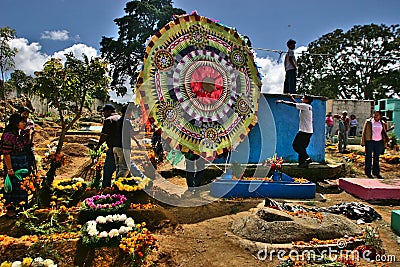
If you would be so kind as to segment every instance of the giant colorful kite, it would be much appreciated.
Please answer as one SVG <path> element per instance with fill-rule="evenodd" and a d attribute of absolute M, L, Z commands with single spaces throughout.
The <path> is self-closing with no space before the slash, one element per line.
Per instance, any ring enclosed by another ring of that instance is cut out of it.
<path fill-rule="evenodd" d="M 257 122 L 258 102 L 261 84 L 257 68 L 254 62 L 253 55 L 247 44 L 248 39 L 238 34 L 236 30 L 196 14 L 177 16 L 153 36 L 147 46 L 143 68 L 137 81 L 136 94 L 139 98 L 144 112 L 153 123 L 157 129 L 161 128 L 163 138 L 174 148 L 179 147 L 182 152 L 194 153 L 207 157 L 216 157 L 236 147 L 246 136 L 249 131 Z"/>

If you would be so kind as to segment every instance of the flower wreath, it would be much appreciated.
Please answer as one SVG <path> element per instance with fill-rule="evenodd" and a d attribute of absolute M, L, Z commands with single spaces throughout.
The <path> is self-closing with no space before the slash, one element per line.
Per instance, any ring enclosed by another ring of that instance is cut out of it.
<path fill-rule="evenodd" d="M 53 189 L 58 193 L 64 193 L 69 194 L 86 189 L 87 186 L 83 178 L 71 178 L 73 179 L 68 179 L 54 180 L 52 184 Z"/>
<path fill-rule="evenodd" d="M 113 214 L 115 215 L 99 216 L 95 220 L 91 220 L 85 223 L 81 229 L 82 240 L 82 244 L 86 246 L 96 247 L 111 246 L 118 246 L 122 238 L 126 236 L 129 233 L 137 230 L 137 228 L 134 221 L 131 217 L 127 217 L 126 214 Z"/>
<path fill-rule="evenodd" d="M 96 195 L 92 197 L 88 198 L 85 199 L 81 204 L 81 211 L 88 211 L 103 213 L 111 213 L 121 211 L 126 209 L 128 205 L 127 199 L 124 195 L 118 194 L 108 194 L 104 195 Z"/>
<path fill-rule="evenodd" d="M 124 191 L 131 192 L 135 191 L 142 190 L 147 187 L 150 183 L 152 179 L 145 177 L 146 178 L 136 177 L 131 177 L 127 178 L 120 178 L 116 181 L 114 183 L 114 187 L 120 191 Z"/>

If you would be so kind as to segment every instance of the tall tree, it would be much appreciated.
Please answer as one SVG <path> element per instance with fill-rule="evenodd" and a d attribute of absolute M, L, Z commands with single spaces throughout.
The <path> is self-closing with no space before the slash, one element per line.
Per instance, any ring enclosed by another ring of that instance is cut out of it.
<path fill-rule="evenodd" d="M 317 40 L 309 44 L 307 52 L 305 52 L 298 58 L 299 90 L 301 92 L 324 96 L 331 98 L 335 98 L 348 99 L 352 98 L 359 99 L 370 99 L 390 97 L 400 92 L 399 80 L 400 40 L 400 30 L 399 25 L 386 26 L 382 25 L 371 24 L 362 26 L 355 26 L 345 33 L 343 30 L 338 29 L 321 37 Z"/>
<path fill-rule="evenodd" d="M 15 71 L 11 73 L 10 78 L 6 83 L 6 91 L 8 91 L 7 88 L 14 90 L 16 90 L 17 94 L 17 97 L 19 97 L 23 94 L 25 94 L 29 95 L 32 93 L 34 85 L 34 79 L 31 75 L 27 75 L 21 70 L 15 70 Z"/>
<path fill-rule="evenodd" d="M 113 21 L 119 26 L 119 36 L 117 40 L 107 37 L 102 38 L 100 51 L 105 59 L 110 62 L 110 75 L 112 79 L 111 85 L 119 95 L 123 95 L 128 91 L 124 85 L 127 80 L 132 86 L 135 85 L 139 69 L 144 57 L 146 40 L 155 34 L 157 30 L 161 28 L 166 24 L 173 19 L 173 15 L 179 15 L 187 13 L 184 10 L 172 7 L 172 0 L 135 0 L 127 3 L 124 10 L 126 15 Z"/>
<path fill-rule="evenodd" d="M 50 186 L 54 179 L 56 173 L 56 169 L 60 167 L 63 157 L 61 153 L 63 144 L 67 131 L 72 128 L 81 116 L 84 106 L 94 99 L 92 97 L 101 95 L 106 96 L 109 84 L 108 69 L 108 63 L 100 58 L 94 58 L 89 60 L 87 56 L 83 54 L 83 60 L 79 60 L 71 54 L 66 54 L 66 61 L 63 67 L 60 59 L 53 58 L 45 63 L 42 71 L 34 73 L 37 76 L 34 89 L 35 93 L 49 101 L 49 105 L 57 110 L 61 124 L 61 131 L 56 150 L 50 162 L 50 169 L 48 170 L 44 184 L 43 196 L 41 197 L 43 206 L 49 203 L 49 198 L 46 197 Z"/>
<path fill-rule="evenodd" d="M 0 76 L 1 74 L 0 81 L 0 99 L 6 100 L 5 87 L 5 76 L 6 72 L 14 68 L 15 63 L 14 58 L 17 52 L 17 48 L 11 48 L 9 44 L 10 40 L 16 37 L 16 31 L 8 27 L 0 28 Z M 7 108 L 6 101 L 4 101 L 4 115 L 8 114 L 7 113 Z M 7 116 L 3 116 L 4 119 Z"/>

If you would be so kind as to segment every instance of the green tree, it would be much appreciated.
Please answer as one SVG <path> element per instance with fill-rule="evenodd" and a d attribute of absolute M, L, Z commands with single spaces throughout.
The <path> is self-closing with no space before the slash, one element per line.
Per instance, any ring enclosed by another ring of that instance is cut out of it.
<path fill-rule="evenodd" d="M 47 173 L 41 198 L 42 205 L 48 205 L 50 200 L 48 192 L 56 174 L 56 169 L 60 167 L 62 163 L 63 156 L 61 152 L 66 133 L 81 117 L 84 106 L 94 99 L 92 97 L 102 95 L 106 97 L 109 83 L 108 71 L 108 63 L 100 58 L 94 58 L 89 60 L 87 56 L 83 54 L 83 60 L 79 60 L 71 54 L 66 54 L 66 61 L 63 66 L 60 59 L 53 58 L 45 63 L 42 71 L 36 73 L 34 92 L 49 101 L 49 105 L 57 110 L 61 124 L 61 131 L 55 153 L 50 162 L 50 168 Z"/>
<path fill-rule="evenodd" d="M 4 27 L 0 29 L 0 76 L 1 74 L 0 81 L 0 99 L 6 100 L 5 87 L 5 76 L 6 72 L 11 70 L 15 65 L 14 58 L 17 52 L 17 48 L 10 48 L 9 41 L 16 37 L 16 31 L 8 27 Z M 4 101 L 4 113 L 7 114 L 6 101 Z"/>
<path fill-rule="evenodd" d="M 25 94 L 29 95 L 32 93 L 34 85 L 34 79 L 31 75 L 27 75 L 21 70 L 15 70 L 12 74 L 11 72 L 10 78 L 6 83 L 6 91 L 12 90 L 16 90 L 17 94 L 17 97 L 19 97 L 23 94 Z"/>
<path fill-rule="evenodd" d="M 301 55 L 298 59 L 298 87 L 300 92 L 324 96 L 331 98 L 335 98 L 348 99 L 352 98 L 359 99 L 370 99 L 391 97 L 400 91 L 399 81 L 400 37 L 400 30 L 399 25 L 386 26 L 382 25 L 371 24 L 362 26 L 355 26 L 345 33 L 341 28 L 325 35 L 308 45 L 308 50 Z"/>
<path fill-rule="evenodd" d="M 126 16 L 113 20 L 119 28 L 119 36 L 117 40 L 103 36 L 100 44 L 102 56 L 110 63 L 110 75 L 112 79 L 111 85 L 116 91 L 118 95 L 123 95 L 128 91 L 124 85 L 127 80 L 133 86 L 135 85 L 139 67 L 141 66 L 145 52 L 146 40 L 154 35 L 157 31 L 173 19 L 173 15 L 186 14 L 184 10 L 172 7 L 172 0 L 135 0 L 127 3 L 125 9 Z"/>

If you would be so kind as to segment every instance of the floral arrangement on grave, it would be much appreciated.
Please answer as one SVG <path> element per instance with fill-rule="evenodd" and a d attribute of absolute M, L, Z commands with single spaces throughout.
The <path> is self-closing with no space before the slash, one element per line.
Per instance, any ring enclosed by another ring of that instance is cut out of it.
<path fill-rule="evenodd" d="M 279 171 L 279 173 L 282 169 L 282 165 L 284 161 L 282 157 L 278 157 L 276 152 L 272 158 L 269 158 L 263 161 L 262 165 L 265 167 L 269 167 L 272 171 Z"/>
<path fill-rule="evenodd" d="M 271 171 L 273 171 L 272 179 L 275 180 L 282 180 L 282 166 L 284 161 L 282 157 L 278 157 L 276 153 L 275 152 L 274 156 L 263 161 L 262 165 L 265 167 L 269 167 Z"/>
<path fill-rule="evenodd" d="M 129 255 L 131 264 L 130 266 L 136 267 L 137 266 L 144 266 L 147 256 L 152 252 L 158 250 L 159 246 L 157 240 L 153 234 L 144 227 L 146 223 L 142 223 L 142 228 L 137 228 L 141 231 L 137 231 L 128 233 L 127 237 L 122 238 L 119 247 L 123 252 Z"/>
<path fill-rule="evenodd" d="M 364 245 L 359 245 L 356 249 L 360 254 L 366 257 L 365 259 L 369 261 L 375 260 L 377 254 L 381 255 L 385 253 L 382 247 L 382 243 L 383 243 L 382 239 L 380 237 L 378 228 L 370 225 L 367 225 L 363 231 L 363 235 L 362 240 L 364 241 Z"/>
<path fill-rule="evenodd" d="M 85 199 L 81 204 L 80 208 L 80 212 L 89 212 L 97 214 L 105 214 L 121 212 L 126 210 L 129 206 L 127 199 L 124 195 L 118 194 L 108 194 L 104 195 L 96 195 L 92 197 Z"/>
<path fill-rule="evenodd" d="M 44 267 L 57 267 L 57 263 L 56 265 L 53 260 L 49 259 L 44 259 L 40 257 L 35 258 L 33 259 L 30 257 L 26 257 L 21 260 L 23 261 L 16 261 L 12 262 L 8 261 L 5 261 L 0 264 L 1 267 L 12 267 L 17 266 L 26 267 L 30 266 L 35 267 L 43 266 Z"/>
<path fill-rule="evenodd" d="M 56 195 L 67 195 L 72 194 L 78 191 L 81 191 L 85 190 L 87 186 L 83 178 L 78 177 L 76 178 L 70 178 L 57 180 L 53 180 L 52 187 Z"/>
<path fill-rule="evenodd" d="M 121 191 L 132 192 L 145 189 L 148 185 L 150 187 L 151 179 L 147 177 L 142 178 L 140 177 L 136 177 L 122 178 L 122 177 L 113 183 L 115 189 Z"/>
<path fill-rule="evenodd" d="M 127 234 L 131 232 L 138 231 L 137 227 L 141 227 L 141 225 L 136 225 L 134 221 L 131 217 L 127 217 L 126 214 L 113 214 L 115 215 L 99 216 L 94 220 L 91 220 L 85 223 L 81 228 L 82 244 L 89 247 L 103 247 L 107 246 L 112 247 L 118 246 L 122 238 L 127 236 Z"/>

